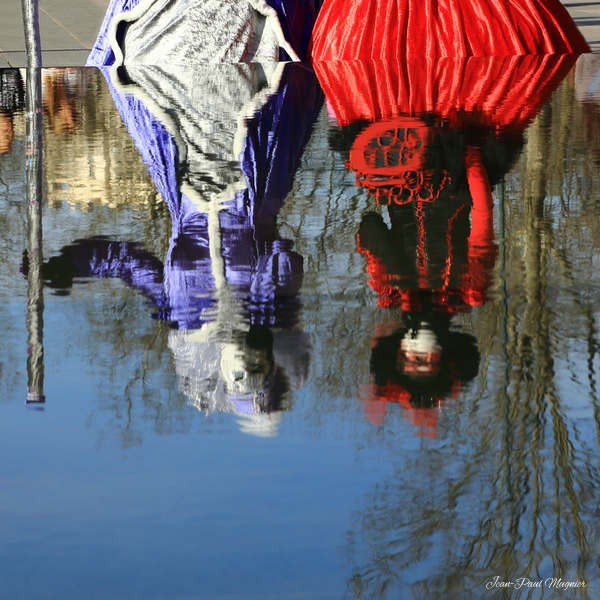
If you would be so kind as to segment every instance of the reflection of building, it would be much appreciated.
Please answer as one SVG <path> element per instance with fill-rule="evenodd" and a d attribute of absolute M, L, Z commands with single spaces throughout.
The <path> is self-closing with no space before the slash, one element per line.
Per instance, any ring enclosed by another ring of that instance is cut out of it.
<path fill-rule="evenodd" d="M 11 151 L 14 138 L 15 138 L 16 121 L 17 117 L 24 107 L 25 97 L 25 85 L 19 69 L 7 68 L 5 69 L 0 69 L 0 155 L 5 154 Z"/>
<path fill-rule="evenodd" d="M 50 206 L 64 202 L 84 210 L 93 204 L 101 204 L 111 208 L 138 206 L 149 207 L 155 205 L 159 198 L 143 163 L 115 107 L 104 79 L 96 69 L 48 69 L 43 74 L 44 138 L 44 164 L 46 191 L 45 199 Z M 10 128 L 11 139 L 25 137 L 25 114 L 19 111 L 11 117 Z M 16 71 L 8 69 L 4 73 Z M 3 118 L 0 113 L 0 126 Z"/>
<path fill-rule="evenodd" d="M 391 330 L 374 339 L 371 359 L 372 383 L 361 392 L 373 421 L 382 422 L 386 402 L 398 403 L 408 409 L 408 417 L 426 430 L 436 426 L 434 417 L 426 411 L 440 405 L 445 398 L 456 397 L 461 385 L 476 376 L 479 358 L 474 337 L 451 329 L 453 315 L 485 303 L 495 258 L 492 185 L 502 178 L 520 150 L 524 130 L 550 92 L 570 68 L 573 59 L 562 57 L 514 57 L 485 59 L 481 58 L 386 64 L 370 61 L 315 66 L 329 102 L 340 127 L 332 136 L 332 145 L 346 156 L 346 167 L 355 173 L 357 186 L 364 188 L 384 211 L 385 218 L 375 213 L 364 214 L 357 239 L 359 251 L 366 256 L 371 287 L 377 292 L 380 307 L 401 309 L 402 317 Z M 355 91 L 350 97 L 344 91 L 350 86 Z"/>
<path fill-rule="evenodd" d="M 600 56 L 592 54 L 586 54 L 579 57 L 575 70 L 575 87 L 577 98 L 580 102 L 587 103 L 594 103 L 600 106 Z"/>
<path fill-rule="evenodd" d="M 53 69 L 44 71 L 44 125 L 45 168 L 47 187 L 47 201 L 49 205 L 65 202 L 84 210 L 92 204 L 103 204 L 111 208 L 135 205 L 150 207 L 157 202 L 157 194 L 145 167 L 115 107 L 105 81 L 100 72 L 94 69 Z"/>

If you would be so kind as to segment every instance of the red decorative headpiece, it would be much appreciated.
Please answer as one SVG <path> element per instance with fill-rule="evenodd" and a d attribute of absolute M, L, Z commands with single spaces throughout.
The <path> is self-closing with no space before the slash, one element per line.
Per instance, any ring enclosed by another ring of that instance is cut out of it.
<path fill-rule="evenodd" d="M 433 202 L 437 200 L 441 192 L 452 181 L 448 171 L 442 171 L 438 182 L 433 181 L 433 171 L 424 168 L 425 154 L 432 137 L 432 131 L 422 120 L 409 117 L 400 117 L 392 119 L 379 121 L 370 125 L 357 136 L 351 148 L 346 167 L 356 173 L 356 186 L 364 187 L 376 200 L 379 204 L 389 204 L 393 202 L 400 205 L 412 202 Z"/>

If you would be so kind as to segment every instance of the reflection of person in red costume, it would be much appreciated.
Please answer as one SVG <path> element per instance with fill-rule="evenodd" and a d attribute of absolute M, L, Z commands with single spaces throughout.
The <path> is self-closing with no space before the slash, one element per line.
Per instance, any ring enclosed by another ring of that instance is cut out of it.
<path fill-rule="evenodd" d="M 386 402 L 397 402 L 406 409 L 405 415 L 427 435 L 435 431 L 437 409 L 447 397 L 456 397 L 462 385 L 477 374 L 479 358 L 475 338 L 469 334 L 450 331 L 452 316 L 485 303 L 496 255 L 492 217 L 493 205 L 489 172 L 492 182 L 509 166 L 504 157 L 513 158 L 520 147 L 517 141 L 501 141 L 485 130 L 458 129 L 424 125 L 423 120 L 386 120 L 379 129 L 368 128 L 363 132 L 370 141 L 362 144 L 360 133 L 351 149 L 348 165 L 357 170 L 358 184 L 366 187 L 378 202 L 386 204 L 390 227 L 378 213 L 370 212 L 363 216 L 357 237 L 358 250 L 366 256 L 370 284 L 377 294 L 379 307 L 402 309 L 402 317 L 389 331 L 376 333 L 371 360 L 372 384 L 362 391 L 368 415 L 376 423 L 383 417 Z M 392 162 L 402 163 L 406 171 L 391 166 L 377 167 Z"/>
<path fill-rule="evenodd" d="M 475 338 L 467 333 L 452 331 L 450 327 L 450 315 L 438 312 L 433 307 L 424 307 L 423 312 L 404 312 L 400 321 L 392 321 L 378 327 L 374 337 L 370 365 L 373 380 L 361 388 L 359 394 L 364 406 L 367 419 L 375 425 L 383 425 L 389 402 L 401 406 L 403 416 L 413 425 L 418 427 L 420 436 L 435 437 L 439 412 L 447 400 L 456 400 L 463 385 L 474 378 L 478 372 L 479 354 Z"/>
<path fill-rule="evenodd" d="M 381 424 L 389 401 L 409 409 L 404 414 L 427 435 L 435 434 L 437 410 L 447 398 L 455 398 L 463 385 L 478 373 L 479 355 L 474 336 L 451 330 L 452 317 L 485 303 L 498 249 L 494 242 L 492 186 L 504 176 L 521 149 L 524 131 L 547 97 L 569 70 L 576 57 L 523 57 L 406 62 L 393 64 L 366 62 L 319 64 L 315 66 L 331 110 L 340 126 L 332 131 L 331 145 L 345 155 L 347 168 L 355 173 L 357 186 L 364 188 L 387 215 L 371 212 L 363 216 L 357 236 L 358 251 L 365 255 L 370 283 L 381 307 L 401 309 L 401 318 L 375 334 L 371 359 L 372 382 L 360 391 L 370 419 Z"/>
<path fill-rule="evenodd" d="M 430 302 L 437 310 L 453 314 L 466 308 L 483 304 L 496 254 L 492 217 L 493 203 L 488 172 L 502 174 L 506 169 L 505 156 L 512 158 L 520 146 L 518 140 L 501 141 L 492 133 L 485 138 L 484 131 L 426 126 L 422 120 L 395 119 L 386 121 L 377 127 L 370 126 L 355 138 L 347 165 L 356 172 L 358 185 L 366 188 L 378 203 L 387 205 L 391 229 L 379 214 L 369 213 L 363 218 L 358 236 L 358 250 L 366 255 L 370 284 L 379 296 L 379 305 L 383 307 L 397 306 L 406 311 L 421 310 L 421 290 L 429 290 Z"/>
<path fill-rule="evenodd" d="M 312 38 L 312 60 L 352 59 L 388 59 L 484 56 L 509 56 L 533 54 L 589 53 L 590 49 L 560 0 L 325 0 L 317 19 Z"/>

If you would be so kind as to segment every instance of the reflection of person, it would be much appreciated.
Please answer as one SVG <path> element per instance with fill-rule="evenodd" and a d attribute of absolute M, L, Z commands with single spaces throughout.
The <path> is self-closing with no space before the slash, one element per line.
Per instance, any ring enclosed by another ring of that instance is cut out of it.
<path fill-rule="evenodd" d="M 389 59 L 482 56 L 501 56 L 581 53 L 590 51 L 583 37 L 559 0 L 512 0 L 508 2 L 495 2 L 491 0 L 474 0 L 467 2 L 460 0 L 391 0 L 383 5 L 376 0 L 325 0 L 314 29 L 312 55 L 313 60 L 352 59 Z"/>
<path fill-rule="evenodd" d="M 402 407 L 404 416 L 415 426 L 419 428 L 420 435 L 435 436 L 439 409 L 447 399 L 456 399 L 463 385 L 474 378 L 478 373 L 479 357 L 476 340 L 471 334 L 451 330 L 451 316 L 432 304 L 426 305 L 432 300 L 425 291 L 421 291 L 421 309 L 417 311 L 405 311 L 400 320 L 388 323 L 377 330 L 373 340 L 370 367 L 373 379 L 359 391 L 367 417 L 373 424 L 383 425 L 388 403 L 397 403 Z"/>
<path fill-rule="evenodd" d="M 381 215 L 370 212 L 363 216 L 357 237 L 358 250 L 366 256 L 370 284 L 377 293 L 380 307 L 401 309 L 403 318 L 389 334 L 375 338 L 371 361 L 373 381 L 365 400 L 371 418 L 377 419 L 377 401 L 397 402 L 409 409 L 410 420 L 429 434 L 435 422 L 435 412 L 428 409 L 437 407 L 447 396 L 456 397 L 461 385 L 476 376 L 479 358 L 475 339 L 470 335 L 451 331 L 451 317 L 485 302 L 496 254 L 492 217 L 493 204 L 490 184 L 504 171 L 509 163 L 504 157 L 513 158 L 520 147 L 518 143 L 501 142 L 492 134 L 485 140 L 482 131 L 426 127 L 419 120 L 393 121 L 394 133 L 399 136 L 398 161 L 410 171 L 399 170 L 388 153 L 386 166 L 390 179 L 383 185 L 381 173 L 375 168 L 370 173 L 363 155 L 363 172 L 359 177 L 359 184 L 366 185 L 378 201 L 385 204 L 390 226 L 385 223 Z M 365 155 L 382 150 L 371 142 L 375 139 L 379 142 L 392 132 L 388 120 L 383 130 L 368 131 Z M 357 166 L 351 157 L 349 164 Z M 359 150 L 355 141 L 353 151 Z"/>
<path fill-rule="evenodd" d="M 319 6 L 319 0 L 232 0 L 178 0 L 171 2 L 156 0 L 113 0 L 109 6 L 97 40 L 88 61 L 89 65 L 110 65 L 116 59 L 117 63 L 132 64 L 179 64 L 189 62 L 191 55 L 196 62 L 227 63 L 277 60 L 280 47 L 285 58 L 299 60 L 305 57 L 312 28 Z"/>
<path fill-rule="evenodd" d="M 518 141 L 502 143 L 493 133 L 483 138 L 483 132 L 427 127 L 419 120 L 402 120 L 385 122 L 384 130 L 367 130 L 368 144 L 361 148 L 363 169 L 358 182 L 368 188 L 377 200 L 386 205 L 390 223 L 389 229 L 380 215 L 372 212 L 363 217 L 357 239 L 359 250 L 366 255 L 371 286 L 378 292 L 380 306 L 397 306 L 405 310 L 414 310 L 420 304 L 420 294 L 413 294 L 413 290 L 430 289 L 431 300 L 438 310 L 453 313 L 484 303 L 496 250 L 492 218 L 493 203 L 491 189 L 498 171 L 506 170 L 505 154 L 512 158 L 520 147 Z M 405 147 L 397 153 L 399 164 L 390 165 L 390 151 L 386 167 L 368 169 L 369 155 L 374 149 L 373 139 L 380 143 L 387 133 L 392 144 Z M 390 127 L 392 123 L 400 139 L 392 142 Z M 386 182 L 381 172 L 385 171 L 396 171 Z M 357 168 L 360 161 L 350 158 L 349 165 Z M 353 145 L 353 152 L 358 152 L 357 138 Z"/>
<path fill-rule="evenodd" d="M 355 173 L 357 186 L 364 188 L 380 207 L 386 218 L 374 211 L 363 215 L 357 237 L 358 250 L 365 255 L 370 287 L 377 293 L 379 306 L 399 309 L 403 317 L 375 335 L 371 363 L 372 382 L 360 392 L 372 420 L 381 423 L 387 402 L 396 402 L 409 409 L 405 414 L 428 434 L 435 432 L 436 408 L 448 397 L 455 397 L 463 384 L 476 376 L 479 360 L 475 337 L 452 330 L 452 317 L 485 303 L 497 252 L 494 240 L 492 186 L 507 172 L 521 148 L 525 128 L 554 87 L 568 71 L 575 58 L 541 57 L 481 58 L 393 63 L 359 62 L 315 65 L 330 107 L 340 126 L 331 135 L 332 146 L 344 154 L 347 168 Z M 355 91 L 351 96 L 344 92 L 349 86 Z"/>
<path fill-rule="evenodd" d="M 195 406 L 207 410 L 220 410 L 245 415 L 243 428 L 263 436 L 273 432 L 277 418 L 261 419 L 260 415 L 285 408 L 290 383 L 302 382 L 308 355 L 306 337 L 295 329 L 299 306 L 298 294 L 303 278 L 303 258 L 293 250 L 293 244 L 278 234 L 276 217 L 291 187 L 293 177 L 322 101 L 314 75 L 300 65 L 279 66 L 270 87 L 258 88 L 257 94 L 241 107 L 242 112 L 251 106 L 250 117 L 240 117 L 243 138 L 239 141 L 227 122 L 212 121 L 204 136 L 197 130 L 205 120 L 195 121 L 186 108 L 201 114 L 202 106 L 181 100 L 179 115 L 169 123 L 180 125 L 171 135 L 136 97 L 121 95 L 114 88 L 115 99 L 126 123 L 135 130 L 135 140 L 171 213 L 173 229 L 169 251 L 164 262 L 143 249 L 139 244 L 95 238 L 75 242 L 45 264 L 43 272 L 47 284 L 63 291 L 76 279 L 83 277 L 118 277 L 144 294 L 154 306 L 154 317 L 172 324 L 171 345 L 181 386 Z M 254 80 L 260 87 L 266 82 L 260 65 L 228 71 L 234 82 L 222 81 L 222 89 L 238 90 Z M 159 72 L 152 69 L 146 94 L 158 115 L 171 98 L 160 95 Z M 292 366 L 298 377 L 283 372 L 289 362 L 287 348 L 295 348 L 298 365 Z M 231 144 L 239 148 L 237 170 L 231 159 Z M 138 85 L 130 81 L 124 88 L 141 95 Z M 205 97 L 213 110 L 219 106 L 217 97 Z M 233 94 L 236 102 L 244 100 Z"/>
<path fill-rule="evenodd" d="M 169 345 L 175 360 L 175 365 L 181 389 L 195 407 L 208 413 L 216 411 L 236 414 L 241 431 L 263 437 L 268 437 L 276 434 L 281 418 L 281 412 L 291 409 L 290 392 L 303 386 L 307 374 L 309 359 L 309 346 L 306 334 L 295 328 L 269 327 L 262 325 L 253 325 L 223 332 L 223 337 L 202 335 L 202 331 L 173 331 L 169 339 Z"/>
<path fill-rule="evenodd" d="M 23 109 L 24 105 L 24 87 L 22 78 L 19 69 L 7 68 L 5 69 L 0 69 L 0 154 L 4 154 L 10 152 L 12 145 L 14 134 L 13 116 L 15 112 Z"/>

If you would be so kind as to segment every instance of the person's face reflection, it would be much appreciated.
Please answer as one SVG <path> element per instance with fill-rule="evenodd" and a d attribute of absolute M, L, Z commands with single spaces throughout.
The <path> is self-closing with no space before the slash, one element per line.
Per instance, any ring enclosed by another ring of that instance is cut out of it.
<path fill-rule="evenodd" d="M 438 374 L 440 369 L 441 353 L 441 347 L 435 334 L 427 323 L 421 323 L 417 329 L 409 329 L 402 339 L 399 347 L 397 357 L 397 368 L 407 376 L 419 378 L 434 376 Z"/>
<path fill-rule="evenodd" d="M 264 350 L 251 348 L 242 343 L 231 342 L 224 345 L 221 352 L 220 369 L 227 388 L 228 392 L 242 394 L 254 393 L 263 390 L 266 379 L 271 369 L 271 362 Z"/>

